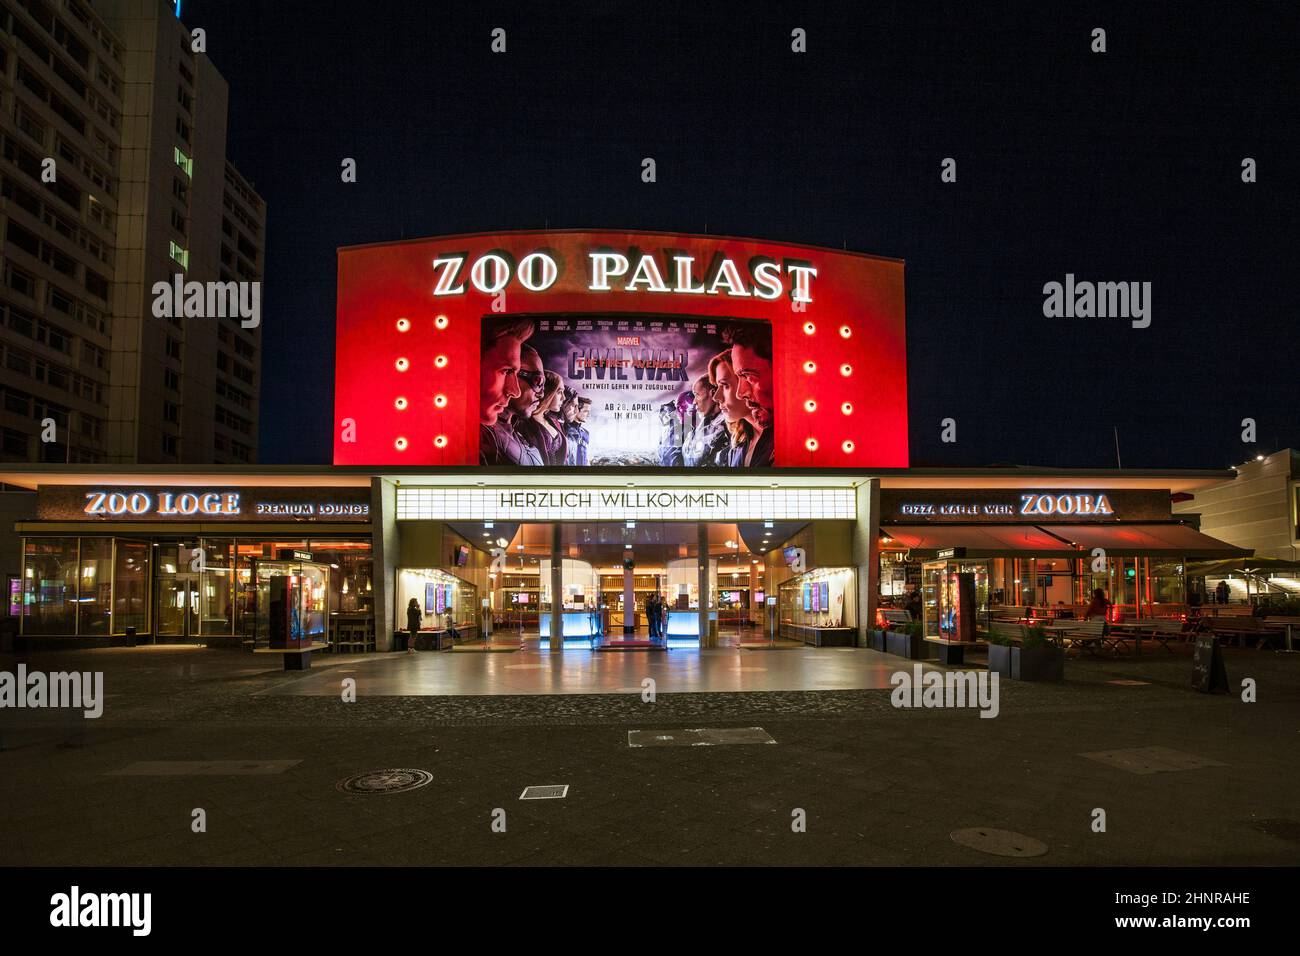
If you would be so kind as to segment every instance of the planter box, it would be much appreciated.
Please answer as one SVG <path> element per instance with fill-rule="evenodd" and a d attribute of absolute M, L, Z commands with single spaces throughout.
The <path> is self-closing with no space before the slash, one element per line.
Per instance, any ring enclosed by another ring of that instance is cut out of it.
<path fill-rule="evenodd" d="M 1012 662 L 1012 678 L 1020 680 L 1060 682 L 1064 680 L 1064 650 L 1053 645 L 1034 648 L 1013 647 Z"/>
<path fill-rule="evenodd" d="M 882 653 L 886 651 L 886 632 L 879 630 L 873 630 L 869 632 L 871 648 Z"/>
<path fill-rule="evenodd" d="M 1004 679 L 1013 679 L 1013 657 L 1018 655 L 1019 649 L 1011 645 L 988 644 L 988 671 L 998 673 Z"/>
<path fill-rule="evenodd" d="M 910 644 L 909 636 L 904 632 L 884 631 L 885 652 L 894 655 L 905 658 L 909 656 Z"/>

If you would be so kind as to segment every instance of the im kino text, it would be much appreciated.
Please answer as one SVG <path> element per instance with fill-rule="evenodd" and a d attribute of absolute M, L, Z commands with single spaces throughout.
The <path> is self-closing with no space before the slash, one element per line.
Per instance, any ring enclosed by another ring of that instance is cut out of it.
<path fill-rule="evenodd" d="M 750 258 L 743 268 L 725 254 L 716 253 L 700 278 L 696 279 L 696 257 L 673 250 L 664 250 L 662 260 L 632 247 L 626 254 L 607 250 L 590 251 L 587 256 L 587 290 L 595 292 L 623 291 L 776 300 L 785 292 L 794 303 L 812 303 L 811 284 L 818 271 L 809 261 L 758 256 Z M 491 295 L 503 292 L 513 278 L 528 292 L 544 292 L 551 288 L 562 274 L 561 263 L 550 250 L 537 250 L 515 263 L 511 253 L 494 249 L 475 258 L 468 270 L 468 283 L 478 292 Z M 436 257 L 432 262 L 436 275 L 435 296 L 461 295 L 466 293 L 465 269 L 468 253 L 458 253 Z"/>

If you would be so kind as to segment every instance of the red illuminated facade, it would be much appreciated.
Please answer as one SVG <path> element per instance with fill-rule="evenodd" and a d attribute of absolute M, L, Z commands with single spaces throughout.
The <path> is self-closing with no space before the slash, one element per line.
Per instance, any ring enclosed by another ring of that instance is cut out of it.
<path fill-rule="evenodd" d="M 333 463 L 340 465 L 464 466 L 478 464 L 481 331 L 485 319 L 599 316 L 642 319 L 765 322 L 771 327 L 776 467 L 897 468 L 908 465 L 903 262 L 806 246 L 710 236 L 622 231 L 550 231 L 480 234 L 343 248 L 339 254 Z"/>

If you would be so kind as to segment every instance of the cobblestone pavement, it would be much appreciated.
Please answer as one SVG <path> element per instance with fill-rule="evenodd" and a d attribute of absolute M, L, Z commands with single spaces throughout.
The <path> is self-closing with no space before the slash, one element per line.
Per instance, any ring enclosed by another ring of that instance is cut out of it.
<path fill-rule="evenodd" d="M 1234 690 L 1246 676 L 1257 681 L 1258 703 L 1192 692 L 1188 654 L 1068 662 L 1064 686 L 1002 682 L 998 718 L 981 720 L 973 710 L 893 708 L 888 690 L 660 694 L 649 704 L 636 693 L 449 697 L 365 696 L 349 704 L 336 695 L 282 693 L 303 676 L 269 671 L 242 655 L 196 649 L 127 649 L 53 654 L 27 660 L 28 668 L 105 671 L 108 696 L 103 718 L 88 721 L 69 712 L 0 710 L 0 865 L 520 864 L 1049 865 L 1294 865 L 1300 858 L 1300 662 L 1292 656 L 1228 650 L 1227 668 Z M 702 727 L 764 727 L 777 745 L 628 748 L 628 731 Z M 119 772 L 137 761 L 300 761 L 275 774 L 217 776 L 129 776 Z M 986 855 L 952 841 L 951 831 L 977 825 L 1016 831 L 1047 843 L 1047 855 L 1029 861 Z M 1150 746 L 1173 749 L 1222 765 L 1139 774 L 1081 755 Z M 434 783 L 408 794 L 344 795 L 334 784 L 356 773 L 392 766 L 431 771 Z M 564 783 L 571 788 L 564 800 L 519 801 L 525 785 Z M 340 683 L 365 663 L 342 657 L 326 666 Z M 206 812 L 207 833 L 190 829 L 195 808 Z M 493 810 L 505 810 L 506 832 L 492 832 Z M 1097 808 L 1106 811 L 1106 832 L 1091 830 Z M 807 818 L 806 833 L 791 830 L 798 810 Z M 890 668 L 910 671 L 910 662 L 881 657 Z"/>

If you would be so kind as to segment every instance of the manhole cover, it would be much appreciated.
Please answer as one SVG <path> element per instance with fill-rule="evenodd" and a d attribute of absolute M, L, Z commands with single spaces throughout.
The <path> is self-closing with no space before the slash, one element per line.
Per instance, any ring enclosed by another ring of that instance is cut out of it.
<path fill-rule="evenodd" d="M 1265 819 L 1256 821 L 1252 824 L 1264 834 L 1293 842 L 1300 842 L 1300 821 L 1288 819 Z"/>
<path fill-rule="evenodd" d="M 519 799 L 524 800 L 555 799 L 563 799 L 567 797 L 568 785 L 533 785 L 525 788 Z"/>
<path fill-rule="evenodd" d="M 342 792 L 362 794 L 381 794 L 402 793 L 418 789 L 430 783 L 433 778 L 429 772 L 415 769 L 384 769 L 356 775 L 338 782 L 335 787 Z"/>
<path fill-rule="evenodd" d="M 1022 858 L 1042 856 L 1049 850 L 1046 844 L 1038 840 L 1015 832 L 983 827 L 954 830 L 950 835 L 955 842 L 984 853 L 1001 856 Z"/>

